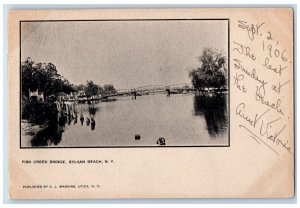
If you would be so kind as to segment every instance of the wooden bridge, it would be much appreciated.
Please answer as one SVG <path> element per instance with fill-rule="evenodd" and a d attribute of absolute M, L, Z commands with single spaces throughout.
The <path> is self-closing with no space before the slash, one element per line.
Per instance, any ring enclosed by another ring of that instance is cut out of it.
<path fill-rule="evenodd" d="M 194 88 L 192 84 L 188 83 L 183 83 L 185 84 L 181 84 L 165 85 L 151 85 L 143 86 L 135 88 L 129 89 L 120 89 L 107 92 L 106 92 L 100 96 L 103 98 L 106 98 L 118 96 L 128 96 L 133 95 L 138 96 L 151 94 L 160 93 L 167 93 L 169 90 L 170 94 L 176 94 L 186 91 L 184 92 L 194 91 Z"/>

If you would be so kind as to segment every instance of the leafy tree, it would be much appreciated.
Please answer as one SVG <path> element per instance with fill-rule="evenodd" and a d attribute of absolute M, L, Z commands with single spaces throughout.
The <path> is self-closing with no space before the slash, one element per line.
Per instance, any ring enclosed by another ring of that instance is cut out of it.
<path fill-rule="evenodd" d="M 95 84 L 93 81 L 87 81 L 85 89 L 85 93 L 87 97 L 91 97 L 99 94 L 99 85 Z"/>
<path fill-rule="evenodd" d="M 46 97 L 52 94 L 55 94 L 59 92 L 63 92 L 68 94 L 73 91 L 74 91 L 73 86 L 68 80 L 59 74 L 57 70 L 55 65 L 51 63 L 45 64 L 47 63 L 34 62 L 29 56 L 21 65 L 22 87 L 22 94 L 28 97 L 29 95 L 29 90 L 32 91 L 38 90 L 44 93 Z"/>
<path fill-rule="evenodd" d="M 107 84 L 103 86 L 104 90 L 104 92 L 115 92 L 116 90 L 112 84 Z"/>
<path fill-rule="evenodd" d="M 85 91 L 85 87 L 87 87 L 83 84 L 79 84 L 81 85 L 76 85 L 74 86 L 74 90 L 78 92 L 78 91 L 83 90 Z"/>
<path fill-rule="evenodd" d="M 207 87 L 220 88 L 226 88 L 227 82 L 227 73 L 226 58 L 225 54 L 216 49 L 210 48 L 204 48 L 202 54 L 199 58 L 199 62 L 201 63 L 200 67 L 197 68 L 190 71 L 189 76 L 192 80 L 192 83 L 195 89 L 202 90 Z"/>

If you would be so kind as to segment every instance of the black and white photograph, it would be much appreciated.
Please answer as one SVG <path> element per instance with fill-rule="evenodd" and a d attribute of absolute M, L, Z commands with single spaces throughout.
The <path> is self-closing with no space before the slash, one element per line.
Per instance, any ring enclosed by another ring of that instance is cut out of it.
<path fill-rule="evenodd" d="M 31 200 L 58 202 L 64 201 L 103 202 L 164 202 L 172 199 L 190 201 L 216 199 L 226 202 L 231 199 L 282 199 L 287 201 L 295 197 L 295 138 L 295 83 L 295 21 L 296 7 L 292 6 L 235 7 L 192 7 L 156 8 L 148 6 L 135 8 L 109 8 L 29 9 L 18 8 L 7 11 L 7 59 L 7 81 L 7 97 L 3 99 L 7 104 L 6 136 L 3 150 L 7 157 L 6 165 L 7 199 L 15 203 Z"/>
<path fill-rule="evenodd" d="M 20 21 L 20 115 L 21 119 L 20 130 L 20 148 L 90 148 L 171 147 L 226 147 L 230 146 L 229 126 L 229 19 L 123 19 L 121 20 L 66 20 Z"/>

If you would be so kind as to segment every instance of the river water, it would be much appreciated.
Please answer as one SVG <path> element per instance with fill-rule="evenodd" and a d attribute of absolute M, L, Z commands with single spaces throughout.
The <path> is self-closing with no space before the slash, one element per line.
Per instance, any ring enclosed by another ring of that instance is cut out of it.
<path fill-rule="evenodd" d="M 166 146 L 227 146 L 229 141 L 228 128 L 228 106 L 227 101 L 228 97 L 226 94 L 216 95 L 210 95 L 178 94 L 168 97 L 164 94 L 157 94 L 151 95 L 138 96 L 135 100 L 130 97 L 117 97 L 115 102 L 98 102 L 87 104 L 74 103 L 75 107 L 78 113 L 78 119 L 67 118 L 64 123 L 57 127 L 50 129 L 42 130 L 46 133 L 36 135 L 31 137 L 31 146 L 70 147 L 116 147 L 139 146 L 158 146 L 157 141 L 160 137 L 164 137 Z M 135 139 L 135 135 L 140 135 L 139 141 Z M 82 113 L 84 120 L 79 120 Z M 90 119 L 94 118 L 94 124 Z"/>

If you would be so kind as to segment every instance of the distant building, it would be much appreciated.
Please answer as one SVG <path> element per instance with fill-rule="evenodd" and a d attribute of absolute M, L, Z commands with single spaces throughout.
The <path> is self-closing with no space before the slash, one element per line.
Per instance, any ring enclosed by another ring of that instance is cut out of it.
<path fill-rule="evenodd" d="M 86 97 L 86 95 L 84 91 L 85 90 L 79 90 L 77 96 L 80 97 Z"/>
<path fill-rule="evenodd" d="M 34 91 L 29 90 L 29 98 L 31 99 L 35 99 L 40 102 L 44 102 L 44 93 L 39 91 L 38 90 Z"/>

